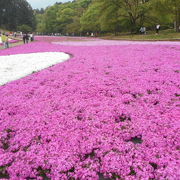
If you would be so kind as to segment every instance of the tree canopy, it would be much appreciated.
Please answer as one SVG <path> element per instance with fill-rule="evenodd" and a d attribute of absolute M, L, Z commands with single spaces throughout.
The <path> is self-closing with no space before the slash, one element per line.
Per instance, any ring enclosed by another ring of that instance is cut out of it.
<path fill-rule="evenodd" d="M 48 33 L 58 32 L 63 34 L 68 33 L 78 34 L 90 32 L 114 32 L 112 33 L 121 32 L 129 32 L 134 33 L 138 32 L 140 27 L 145 26 L 150 29 L 154 29 L 156 24 L 161 24 L 161 28 L 173 28 L 174 24 L 176 25 L 176 31 L 179 31 L 180 21 L 180 0 L 73 0 L 75 1 L 57 4 L 56 4 L 46 9 L 44 13 L 36 16 L 38 26 L 37 27 L 37 32 Z"/>
<path fill-rule="evenodd" d="M 139 31 L 140 27 L 144 26 L 149 29 L 154 29 L 156 24 L 161 24 L 161 28 L 173 28 L 175 25 L 176 31 L 180 31 L 180 0 L 74 0 L 69 2 L 61 3 L 55 3 L 54 5 L 47 8 L 38 10 L 38 9 L 33 10 L 26 0 L 0 0 L 0 26 L 6 28 L 6 29 L 17 30 L 17 27 L 21 27 L 22 25 L 26 25 L 34 29 L 36 21 L 36 31 L 42 33 L 53 33 L 72 34 L 77 35 L 94 32 L 95 33 L 102 33 L 111 32 L 109 33 L 128 32 L 135 33 Z"/>
<path fill-rule="evenodd" d="M 3 29 L 15 30 L 13 31 L 17 30 L 17 27 L 22 25 L 26 25 L 32 28 L 36 27 L 35 26 L 35 19 L 32 7 L 30 5 L 26 0 L 1 0 L 0 3 L 0 27 L 5 28 Z"/>

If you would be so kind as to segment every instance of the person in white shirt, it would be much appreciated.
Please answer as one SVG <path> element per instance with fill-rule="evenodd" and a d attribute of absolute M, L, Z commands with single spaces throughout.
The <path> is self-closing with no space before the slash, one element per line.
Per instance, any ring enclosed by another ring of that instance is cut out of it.
<path fill-rule="evenodd" d="M 32 42 L 34 40 L 34 36 L 32 32 L 30 35 L 30 41 Z"/>
<path fill-rule="evenodd" d="M 159 34 L 160 26 L 158 23 L 156 26 L 156 34 Z"/>
<path fill-rule="evenodd" d="M 139 31 L 140 31 L 141 34 L 146 34 L 146 27 L 141 27 Z"/>

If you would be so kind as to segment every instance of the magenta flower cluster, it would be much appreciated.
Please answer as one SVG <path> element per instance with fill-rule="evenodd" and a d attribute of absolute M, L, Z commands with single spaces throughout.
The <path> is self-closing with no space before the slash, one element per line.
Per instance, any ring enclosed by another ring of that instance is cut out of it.
<path fill-rule="evenodd" d="M 40 52 L 65 52 L 73 55 L 71 59 L 67 61 L 0 87 L 0 178 L 16 180 L 44 179 L 61 180 L 71 179 L 92 180 L 104 179 L 135 180 L 139 179 L 146 180 L 180 180 L 180 158 L 179 154 L 180 148 L 180 106 L 179 102 L 180 98 L 180 45 L 155 45 L 151 44 L 96 46 L 64 46 L 51 44 L 49 39 L 44 37 L 46 42 L 40 41 L 0 51 L 0 55 Z"/>

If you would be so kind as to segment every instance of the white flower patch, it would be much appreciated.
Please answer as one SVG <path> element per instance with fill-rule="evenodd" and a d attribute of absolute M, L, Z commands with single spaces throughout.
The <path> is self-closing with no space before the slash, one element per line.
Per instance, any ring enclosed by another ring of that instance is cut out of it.
<path fill-rule="evenodd" d="M 22 54 L 10 55 L 4 56 L 0 56 L 0 85 L 2 85 L 14 80 L 16 80 L 26 76 L 34 72 L 38 71 L 56 64 L 59 63 L 63 62 L 69 59 L 70 57 L 69 55 L 62 52 L 43 52 L 45 53 L 40 53 Z"/>

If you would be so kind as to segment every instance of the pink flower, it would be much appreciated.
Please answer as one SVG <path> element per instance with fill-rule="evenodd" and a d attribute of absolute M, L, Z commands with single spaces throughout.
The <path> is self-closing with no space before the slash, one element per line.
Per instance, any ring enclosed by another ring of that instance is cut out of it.
<path fill-rule="evenodd" d="M 81 46 L 51 44 L 55 41 L 65 41 L 65 37 L 37 37 L 37 42 L 0 51 L 0 55 L 16 54 L 38 52 L 64 52 L 74 55 L 70 60 L 33 74 L 0 87 L 0 176 L 7 177 L 14 180 L 19 179 L 33 178 L 37 179 L 50 178 L 54 180 L 75 178 L 76 179 L 93 180 L 107 177 L 115 179 L 180 179 L 179 168 L 180 164 L 179 157 L 180 143 L 179 108 L 179 64 L 180 56 L 178 44 L 163 43 L 157 44 L 150 43 L 122 44 L 118 42 L 106 42 L 106 46 L 100 39 L 94 41 L 92 46 L 85 46 L 81 41 Z M 87 40 L 80 38 L 78 39 L 88 44 Z"/>

